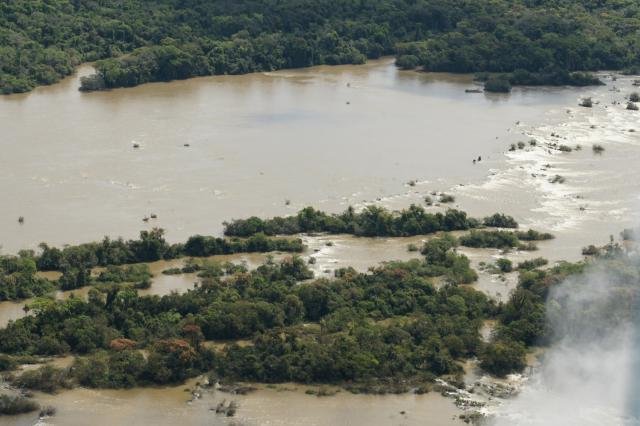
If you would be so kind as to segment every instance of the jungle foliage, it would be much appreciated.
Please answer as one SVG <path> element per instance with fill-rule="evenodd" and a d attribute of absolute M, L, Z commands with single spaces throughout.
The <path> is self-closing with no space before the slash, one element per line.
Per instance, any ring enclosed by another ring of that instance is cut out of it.
<path fill-rule="evenodd" d="M 635 0 L 620 0 L 613 2 L 539 0 L 458 1 L 454 0 L 260 0 L 229 1 L 223 0 L 130 0 L 123 4 L 120 0 L 13 0 L 0 3 L 0 93 L 27 92 L 38 85 L 50 84 L 71 73 L 80 62 L 96 61 L 97 75 L 83 79 L 82 89 L 88 90 L 135 85 L 151 81 L 165 81 L 203 75 L 244 73 L 323 64 L 356 64 L 388 54 L 398 54 L 398 65 L 404 68 L 421 68 L 432 71 L 509 73 L 510 84 L 593 84 L 593 77 L 576 71 L 636 68 L 640 54 L 640 7 Z"/>

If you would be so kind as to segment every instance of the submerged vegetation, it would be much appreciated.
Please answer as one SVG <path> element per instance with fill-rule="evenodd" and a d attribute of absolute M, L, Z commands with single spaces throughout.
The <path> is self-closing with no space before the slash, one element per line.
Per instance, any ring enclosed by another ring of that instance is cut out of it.
<path fill-rule="evenodd" d="M 512 91 L 512 86 L 508 78 L 500 76 L 501 77 L 491 77 L 486 80 L 484 87 L 487 92 L 504 93 L 508 93 Z"/>
<path fill-rule="evenodd" d="M 99 2 L 19 0 L 1 3 L 0 9 L 0 93 L 27 92 L 38 85 L 50 84 L 69 74 L 81 62 L 96 61 L 97 74 L 82 79 L 82 90 L 95 90 L 214 74 L 237 74 L 323 64 L 359 64 L 370 58 L 396 53 L 398 66 L 407 69 L 417 68 L 432 71 L 505 73 L 500 79 L 501 89 L 516 84 L 561 84 L 584 85 L 597 83 L 592 76 L 575 71 L 637 68 L 640 49 L 637 33 L 640 23 L 640 12 L 635 0 L 622 0 L 615 3 L 497 1 L 487 4 L 481 2 L 386 0 L 359 2 L 328 0 L 245 1 L 241 2 L 164 0 L 130 0 L 124 8 L 118 0 L 104 0 Z"/>
<path fill-rule="evenodd" d="M 31 399 L 21 396 L 0 395 L 0 415 L 12 415 L 26 413 L 38 410 L 39 406 L 36 402 Z"/>
<path fill-rule="evenodd" d="M 304 246 L 299 238 L 274 238 L 257 233 L 247 238 L 221 238 L 197 235 L 190 237 L 185 244 L 169 244 L 165 239 L 163 229 L 154 229 L 150 231 L 141 231 L 139 239 L 134 240 L 112 239 L 105 237 L 102 241 L 65 247 L 60 249 L 41 243 L 39 253 L 28 250 L 21 251 L 17 256 L 0 256 L 0 300 L 18 300 L 46 294 L 56 289 L 67 290 L 75 289 L 95 283 L 137 283 L 139 289 L 149 285 L 150 274 L 147 265 L 133 265 L 123 268 L 117 268 L 122 265 L 171 259 L 185 256 L 198 257 L 235 253 L 280 251 L 295 253 L 302 252 Z M 38 271 L 62 271 L 62 275 L 56 282 L 39 276 Z M 108 267 L 95 278 L 91 276 L 92 267 Z"/>
<path fill-rule="evenodd" d="M 38 252 L 23 249 L 17 256 L 0 256 L 0 300 L 18 300 L 45 295 L 55 290 L 73 290 L 89 285 L 130 284 L 139 289 L 149 288 L 151 275 L 147 266 L 135 264 L 186 257 L 207 257 L 217 255 L 258 252 L 263 253 L 276 251 L 294 253 L 302 253 L 304 246 L 301 239 L 276 237 L 276 233 L 291 235 L 303 232 L 347 233 L 362 236 L 401 236 L 424 235 L 444 231 L 466 230 L 483 226 L 517 227 L 517 222 L 511 217 L 499 213 L 481 220 L 466 217 L 466 212 L 450 209 L 443 213 L 428 213 L 421 207 L 413 205 L 407 209 L 395 213 L 380 207 L 370 206 L 357 213 L 352 207 L 341 214 L 332 215 L 307 207 L 294 216 L 273 218 L 265 220 L 256 217 L 225 223 L 226 238 L 197 235 L 190 237 L 185 243 L 169 244 L 164 237 L 164 231 L 158 228 L 140 232 L 139 239 L 128 240 L 104 238 L 102 241 L 58 248 L 41 243 Z M 199 271 L 199 277 L 204 274 L 215 275 L 209 266 L 190 262 L 183 268 L 164 271 L 167 275 Z M 39 272 L 58 271 L 62 275 L 56 279 L 43 278 Z M 226 272 L 218 267 L 220 274 L 239 272 L 233 265 L 225 265 Z M 92 270 L 97 267 L 107 268 L 92 277 Z M 475 278 L 466 277 L 467 281 Z"/>
<path fill-rule="evenodd" d="M 473 230 L 466 235 L 461 236 L 459 240 L 461 245 L 468 247 L 481 248 L 493 248 L 504 249 L 517 248 L 523 250 L 535 250 L 536 246 L 531 241 L 541 241 L 554 238 L 551 234 L 530 230 L 526 232 L 515 232 L 499 230 Z M 527 244 L 522 244 L 520 240 L 530 242 Z"/>

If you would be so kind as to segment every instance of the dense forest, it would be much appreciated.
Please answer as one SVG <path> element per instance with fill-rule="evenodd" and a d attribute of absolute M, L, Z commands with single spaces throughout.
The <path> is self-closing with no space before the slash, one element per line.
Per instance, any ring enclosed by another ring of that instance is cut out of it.
<path fill-rule="evenodd" d="M 64 374 L 65 378 L 89 387 L 128 387 L 140 384 L 179 382 L 190 376 L 211 370 L 227 379 L 275 382 L 337 383 L 420 378 L 427 381 L 444 374 L 460 374 L 463 368 L 456 362 L 478 354 L 482 347 L 479 331 L 483 318 L 495 316 L 498 307 L 480 292 L 460 285 L 476 278 L 467 258 L 455 251 L 455 239 L 444 236 L 428 241 L 422 250 L 425 259 L 406 262 L 391 262 L 363 274 L 349 268 L 336 271 L 335 278 L 299 283 L 309 277 L 309 270 L 301 258 L 294 256 L 277 263 L 270 261 L 250 272 L 242 271 L 231 275 L 204 278 L 199 286 L 187 293 L 162 296 L 139 296 L 134 288 L 115 285 L 100 287 L 91 291 L 87 301 L 74 298 L 64 301 L 42 299 L 32 306 L 35 315 L 19 319 L 0 331 L 0 353 L 4 354 L 4 369 L 14 368 L 13 357 L 71 354 L 80 356 L 73 368 Z M 44 382 L 51 386 L 51 376 L 32 378 L 32 373 L 18 377 L 18 385 L 37 389 Z M 222 349 L 215 349 L 207 341 L 232 341 Z M 437 288 L 430 279 L 441 275 L 448 284 Z M 249 339 L 248 343 L 236 344 L 237 339 Z M 148 357 L 142 357 L 140 349 L 148 350 Z"/>
<path fill-rule="evenodd" d="M 640 6 L 636 0 L 596 1 L 521 0 L 467 1 L 444 0 L 140 0 L 13 0 L 0 3 L 0 93 L 27 92 L 38 85 L 50 84 L 69 74 L 80 62 L 95 61 L 98 74 L 83 81 L 83 90 L 131 86 L 152 81 L 165 81 L 212 74 L 237 74 L 323 64 L 356 64 L 385 55 L 398 54 L 398 65 L 404 68 L 421 68 L 431 71 L 508 73 L 512 84 L 591 84 L 596 82 L 586 74 L 571 74 L 576 71 L 631 68 L 640 65 Z"/>
<path fill-rule="evenodd" d="M 592 268 L 605 267 L 615 272 L 612 294 L 627 301 L 636 294 L 639 271 L 636 261 L 623 255 L 619 246 L 610 245 L 599 251 L 593 262 L 560 263 L 547 269 L 521 269 L 518 286 L 507 302 L 497 304 L 482 293 L 462 284 L 476 278 L 467 258 L 456 252 L 457 239 L 447 235 L 427 241 L 421 251 L 425 258 L 404 262 L 390 262 L 361 274 L 351 268 L 337 269 L 334 278 L 301 282 L 310 276 L 307 265 L 295 255 L 278 263 L 269 261 L 252 271 L 237 271 L 229 275 L 205 277 L 200 285 L 186 293 L 163 296 L 139 296 L 135 288 L 112 285 L 92 289 L 87 300 L 72 298 L 65 300 L 42 299 L 32 306 L 34 315 L 17 320 L 0 331 L 0 370 L 11 371 L 20 363 L 36 361 L 38 356 L 72 354 L 77 358 L 70 370 L 46 366 L 9 378 L 17 387 L 51 392 L 60 387 L 79 385 L 102 388 L 117 388 L 151 384 L 171 384 L 207 371 L 214 380 L 235 381 L 325 383 L 340 384 L 355 391 L 428 391 L 437 376 L 457 377 L 462 373 L 461 361 L 478 356 L 482 368 L 499 376 L 523 369 L 527 347 L 552 343 L 556 337 L 547 326 L 546 305 L 554 287 L 570 276 L 579 282 Z M 489 343 L 482 340 L 479 330 L 485 319 L 499 320 Z M 629 303 L 622 303 L 623 309 L 611 318 L 618 322 L 632 314 Z M 552 305 L 560 311 L 567 300 L 555 298 Z M 443 285 L 434 285 L 434 277 L 443 277 Z"/>

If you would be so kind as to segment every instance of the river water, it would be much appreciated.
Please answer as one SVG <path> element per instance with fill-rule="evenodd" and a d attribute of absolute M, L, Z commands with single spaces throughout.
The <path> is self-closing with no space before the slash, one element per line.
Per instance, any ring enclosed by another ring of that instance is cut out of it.
<path fill-rule="evenodd" d="M 52 396 L 44 394 L 37 394 L 38 401 L 58 407 L 58 413 L 52 418 L 43 420 L 38 424 L 75 425 L 86 425 L 89 418 L 92 425 L 173 425 L 178 424 L 191 426 L 218 425 L 244 425 L 248 426 L 269 425 L 285 426 L 304 425 L 345 425 L 366 424 L 374 426 L 399 425 L 418 425 L 447 426 L 453 424 L 465 424 L 456 420 L 459 413 L 452 403 L 438 394 L 373 396 L 369 395 L 354 395 L 343 391 L 333 396 L 321 397 L 305 394 L 307 387 L 293 384 L 268 388 L 260 386 L 258 390 L 245 396 L 228 394 L 216 391 L 202 393 L 202 398 L 189 402 L 193 398 L 187 389 L 193 389 L 195 379 L 182 386 L 167 388 L 152 388 L 125 390 L 100 390 L 76 389 Z M 237 401 L 239 406 L 236 416 L 229 418 L 211 411 L 221 402 Z M 18 426 L 32 425 L 38 421 L 37 414 L 14 416 L 11 424 Z"/>
<path fill-rule="evenodd" d="M 360 66 L 318 67 L 309 69 L 237 76 L 209 77 L 93 93 L 78 92 L 79 76 L 92 72 L 89 66 L 80 67 L 78 74 L 52 86 L 40 88 L 29 94 L 0 97 L 0 171 L 0 191 L 8 201 L 0 210 L 0 241 L 6 252 L 33 247 L 43 241 L 57 245 L 97 240 L 105 235 L 135 237 L 141 228 L 164 226 L 171 241 L 182 241 L 193 233 L 220 233 L 224 220 L 255 215 L 264 216 L 293 213 L 307 204 L 335 212 L 356 204 L 406 193 L 408 180 L 418 180 L 417 189 L 444 190 L 457 183 L 483 183 L 491 170 L 505 165 L 504 146 L 519 136 L 507 130 L 517 121 L 536 123 L 551 109 L 574 103 L 579 89 L 516 91 L 511 95 L 466 94 L 463 89 L 474 86 L 468 76 L 431 75 L 397 71 L 389 58 Z M 153 213 L 159 217 L 144 224 L 142 218 Z M 472 159 L 482 155 L 483 161 L 474 167 Z M 23 226 L 16 220 L 23 215 Z"/>
<path fill-rule="evenodd" d="M 358 66 L 325 67 L 241 76 L 217 76 L 96 93 L 78 93 L 79 76 L 92 72 L 89 66 L 80 67 L 77 74 L 58 84 L 26 94 L 0 97 L 0 191 L 8 201 L 0 209 L 0 243 L 5 254 L 36 246 L 41 240 L 56 245 L 96 240 L 104 236 L 134 238 L 140 230 L 156 226 L 166 228 L 169 241 L 182 241 L 194 233 L 220 234 L 224 220 L 255 215 L 264 216 L 290 214 L 309 204 L 331 212 L 371 202 L 398 209 L 421 200 L 433 191 L 445 191 L 456 196 L 454 205 L 478 216 L 500 211 L 514 216 L 521 224 L 557 234 L 554 241 L 541 243 L 539 252 L 507 254 L 514 262 L 539 255 L 554 260 L 580 258 L 580 248 L 591 243 L 604 243 L 623 228 L 637 223 L 640 149 L 640 115 L 611 102 L 621 101 L 632 89 L 630 77 L 604 78 L 608 85 L 595 88 L 517 88 L 509 95 L 467 94 L 463 89 L 475 87 L 469 76 L 399 72 L 388 58 Z M 239 399 L 240 407 L 235 424 L 417 424 L 444 425 L 460 423 L 453 403 L 436 395 L 368 397 L 343 393 L 322 399 L 297 391 L 265 388 Z M 78 389 L 39 399 L 58 407 L 58 415 L 47 424 L 82 425 L 90 416 L 93 424 L 228 424 L 208 410 L 222 395 L 208 395 L 188 405 L 187 385 L 175 388 L 98 391 Z M 408 243 L 420 244 L 425 237 L 406 239 L 368 239 L 345 236 L 304 237 L 316 276 L 329 276 L 338 267 L 352 265 L 363 271 L 381 261 L 419 256 L 406 250 Z M 164 276 L 161 270 L 182 264 L 179 260 L 150 265 L 155 276 L 147 295 L 187 290 L 198 280 L 194 275 Z M 516 284 L 515 273 L 501 279 L 482 271 L 475 287 L 502 301 Z M 0 323 L 24 316 L 21 303 L 0 302 Z M 504 255 L 496 251 L 463 249 L 475 265 Z M 0 419 L 0 424 L 35 424 L 34 415 Z M 222 259 L 256 265 L 266 257 L 245 255 Z M 584 149 L 564 154 L 543 144 L 555 142 Z M 511 143 L 536 139 L 538 145 L 507 152 Z M 577 107 L 580 97 L 592 96 L 597 104 L 591 109 Z M 600 143 L 606 148 L 602 155 L 593 155 L 590 145 Z M 567 178 L 564 184 L 553 184 L 548 181 L 555 173 Z M 153 213 L 159 218 L 145 223 L 141 219 Z M 86 288 L 73 293 L 83 297 Z"/>

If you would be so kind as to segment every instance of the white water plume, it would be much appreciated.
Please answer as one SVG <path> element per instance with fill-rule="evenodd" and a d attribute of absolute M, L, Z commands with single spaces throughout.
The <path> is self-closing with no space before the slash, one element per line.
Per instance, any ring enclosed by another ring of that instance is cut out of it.
<path fill-rule="evenodd" d="M 640 283 L 638 272 L 640 268 L 638 260 L 625 256 L 622 260 L 608 261 L 592 267 L 586 274 L 570 278 L 563 283 L 553 288 L 547 302 L 547 315 L 555 342 L 545 354 L 541 366 L 534 374 L 519 396 L 504 403 L 499 413 L 492 423 L 497 426 L 508 425 L 600 425 L 639 425 L 640 390 L 638 385 L 640 381 L 638 335 L 638 324 L 640 303 L 638 299 Z"/>

